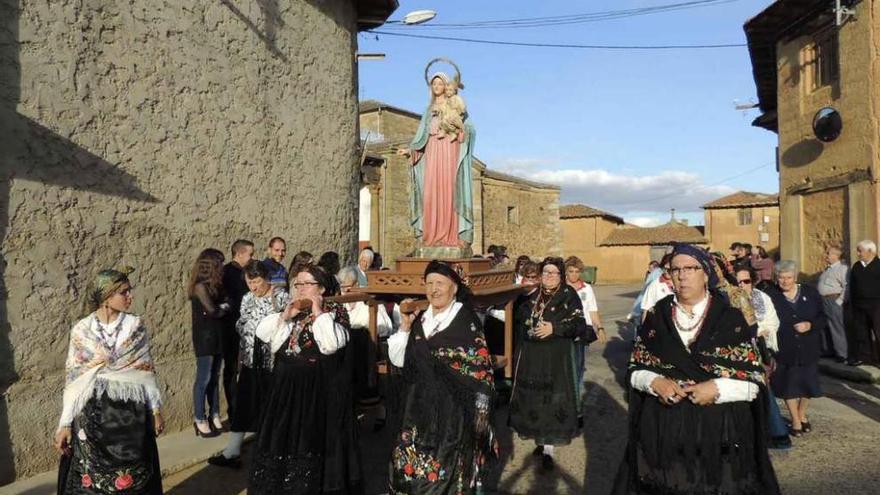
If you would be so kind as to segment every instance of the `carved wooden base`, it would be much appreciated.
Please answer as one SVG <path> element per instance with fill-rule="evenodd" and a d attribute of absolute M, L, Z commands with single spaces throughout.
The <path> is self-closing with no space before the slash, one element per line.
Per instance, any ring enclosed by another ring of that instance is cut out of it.
<path fill-rule="evenodd" d="M 424 272 L 426 267 L 433 260 L 424 258 L 399 258 L 396 263 L 396 270 L 367 271 L 368 286 L 361 289 L 365 293 L 377 294 L 424 295 Z M 444 261 L 461 267 L 466 284 L 476 295 L 486 290 L 496 289 L 504 287 L 514 288 L 514 274 L 512 270 L 491 270 L 490 260 L 478 258 L 463 258 Z"/>

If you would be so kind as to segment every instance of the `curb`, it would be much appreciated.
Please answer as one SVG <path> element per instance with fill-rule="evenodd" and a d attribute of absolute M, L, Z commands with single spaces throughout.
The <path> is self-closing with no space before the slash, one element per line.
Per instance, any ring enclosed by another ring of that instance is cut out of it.
<path fill-rule="evenodd" d="M 818 365 L 821 372 L 826 375 L 837 378 L 855 382 L 864 383 L 880 384 L 880 368 L 871 365 L 851 366 L 834 361 L 830 359 L 820 359 Z"/>

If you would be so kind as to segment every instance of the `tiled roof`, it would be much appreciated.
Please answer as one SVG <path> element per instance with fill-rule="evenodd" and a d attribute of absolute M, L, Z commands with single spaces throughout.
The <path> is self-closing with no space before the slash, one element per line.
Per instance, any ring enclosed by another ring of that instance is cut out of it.
<path fill-rule="evenodd" d="M 691 244 L 707 244 L 708 242 L 698 228 L 673 221 L 660 226 L 644 228 L 636 227 L 619 227 L 612 231 L 600 245 L 605 246 L 630 245 L 665 245 L 675 242 Z"/>
<path fill-rule="evenodd" d="M 779 206 L 779 199 L 777 194 L 770 194 L 741 191 L 723 197 L 703 205 L 703 209 L 740 207 L 751 206 Z"/>
<path fill-rule="evenodd" d="M 570 204 L 560 206 L 560 219 L 580 218 L 604 217 L 612 220 L 620 224 L 624 223 L 622 218 L 607 212 L 581 204 Z"/>

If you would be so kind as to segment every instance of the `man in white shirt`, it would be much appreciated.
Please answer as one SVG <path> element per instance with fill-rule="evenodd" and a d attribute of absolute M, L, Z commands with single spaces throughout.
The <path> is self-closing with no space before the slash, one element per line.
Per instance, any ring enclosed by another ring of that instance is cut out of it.
<path fill-rule="evenodd" d="M 819 277 L 817 288 L 823 299 L 823 307 L 828 320 L 828 334 L 821 340 L 824 353 L 833 353 L 836 360 L 841 363 L 846 361 L 848 356 L 848 349 L 844 321 L 843 302 L 846 291 L 849 272 L 848 266 L 841 261 L 842 250 L 837 246 L 830 246 L 826 248 L 825 255 L 826 268 Z"/>

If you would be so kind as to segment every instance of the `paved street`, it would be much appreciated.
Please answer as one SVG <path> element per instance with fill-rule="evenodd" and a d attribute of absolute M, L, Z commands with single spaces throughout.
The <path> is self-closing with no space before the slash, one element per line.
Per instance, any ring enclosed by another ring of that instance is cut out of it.
<path fill-rule="evenodd" d="M 608 494 L 626 439 L 626 410 L 621 382 L 629 350 L 627 340 L 632 334 L 622 321 L 632 302 L 636 288 L 621 286 L 598 286 L 597 295 L 610 340 L 605 346 L 595 345 L 589 351 L 587 375 L 585 427 L 583 436 L 572 444 L 557 450 L 557 470 L 548 474 L 542 473 L 531 454 L 534 444 L 517 439 L 505 426 L 507 414 L 506 407 L 499 407 L 496 423 L 503 450 L 500 468 L 493 481 L 498 493 L 511 494 Z M 880 478 L 880 387 L 849 383 L 823 377 L 825 397 L 814 401 L 810 411 L 814 432 L 795 440 L 795 448 L 785 452 L 773 452 L 772 457 L 784 494 L 876 493 Z M 244 494 L 246 487 L 246 470 L 232 471 L 199 465 L 165 479 L 166 493 L 179 495 L 209 493 L 220 495 Z M 391 432 L 372 433 L 366 426 L 362 434 L 365 468 L 368 479 L 367 494 L 385 493 L 385 478 Z M 372 424 L 368 416 L 364 425 Z"/>

